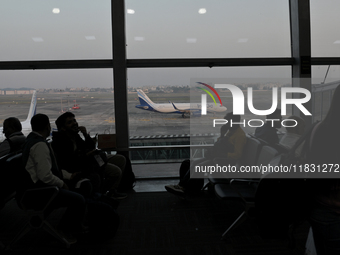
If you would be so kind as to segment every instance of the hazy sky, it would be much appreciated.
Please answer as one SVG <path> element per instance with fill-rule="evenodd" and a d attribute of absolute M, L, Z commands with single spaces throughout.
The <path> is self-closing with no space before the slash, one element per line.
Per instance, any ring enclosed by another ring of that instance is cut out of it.
<path fill-rule="evenodd" d="M 288 0 L 126 0 L 126 28 L 127 54 L 128 58 L 183 58 L 290 57 L 290 47 Z M 106 0 L 0 0 L 0 61 L 21 60 L 99 59 L 110 59 L 112 54 L 111 34 L 110 1 Z M 128 86 L 169 85 L 185 85 L 190 83 L 190 78 L 223 78 L 227 77 L 240 78 L 244 77 L 249 78 L 285 78 L 290 76 L 290 67 L 232 67 L 228 68 L 182 68 L 128 69 Z M 112 87 L 112 70 L 95 70 L 56 70 L 0 71 L 0 88 L 11 87 L 54 88 L 77 87 Z M 340 6 L 340 0 L 311 0 L 312 57 L 340 57 L 340 25 L 338 13 Z M 321 82 L 326 74 L 327 66 L 313 67 L 314 82 Z M 340 79 L 340 66 L 331 66 L 326 82 Z"/>

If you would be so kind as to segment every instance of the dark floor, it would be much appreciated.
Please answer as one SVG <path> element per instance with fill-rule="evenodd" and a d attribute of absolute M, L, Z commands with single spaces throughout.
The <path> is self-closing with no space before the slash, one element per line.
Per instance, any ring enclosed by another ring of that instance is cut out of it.
<path fill-rule="evenodd" d="M 307 236 L 308 224 L 302 224 L 297 230 L 296 234 L 297 246 L 293 249 L 289 248 L 287 240 L 275 239 L 263 239 L 259 234 L 256 223 L 251 219 L 247 221 L 229 234 L 224 242 L 220 238 L 225 229 L 234 221 L 242 210 L 240 204 L 230 201 L 223 201 L 206 191 L 201 196 L 190 196 L 184 200 L 164 191 L 164 184 L 178 182 L 174 180 L 142 180 L 138 181 L 134 191 L 130 192 L 128 198 L 121 201 L 117 211 L 120 217 L 120 225 L 114 238 L 106 242 L 96 243 L 80 238 L 77 243 L 67 249 L 52 237 L 41 230 L 29 233 L 13 247 L 11 251 L 3 252 L 3 254 L 45 254 L 66 255 L 123 254 L 186 254 L 235 254 L 239 255 L 258 254 L 272 255 L 277 254 L 304 254 L 304 246 Z M 6 245 L 24 224 L 25 218 L 21 210 L 17 207 L 16 202 L 12 199 L 0 213 L 0 239 Z M 50 218 L 52 224 L 56 223 L 57 219 L 61 212 L 57 213 Z"/>

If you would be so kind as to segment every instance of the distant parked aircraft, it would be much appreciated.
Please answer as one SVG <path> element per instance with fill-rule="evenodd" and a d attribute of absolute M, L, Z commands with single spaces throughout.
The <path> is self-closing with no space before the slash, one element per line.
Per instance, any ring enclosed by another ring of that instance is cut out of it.
<path fill-rule="evenodd" d="M 172 102 L 166 103 L 155 103 L 141 90 L 137 90 L 138 98 L 139 96 L 140 105 L 137 105 L 136 108 L 161 113 L 177 113 L 182 114 L 182 116 L 188 115 L 201 116 L 201 103 L 176 103 L 176 104 Z M 219 112 L 223 112 L 227 110 L 227 108 L 221 105 L 216 105 L 213 103 L 207 103 L 207 112 L 214 113 Z"/>
<path fill-rule="evenodd" d="M 71 108 L 74 110 L 80 109 L 79 105 L 77 104 L 73 104 L 75 105 Z"/>
<path fill-rule="evenodd" d="M 71 108 L 74 110 L 80 109 L 79 105 L 76 103 L 76 100 L 74 100 L 74 106 Z"/>
<path fill-rule="evenodd" d="M 32 97 L 30 107 L 27 118 L 25 121 L 21 122 L 22 128 L 22 132 L 24 135 L 28 135 L 31 131 L 31 126 L 30 122 L 32 117 L 36 114 L 37 98 L 37 93 L 38 92 L 34 91 Z M 3 133 L 3 127 L 0 127 L 0 141 L 4 140 L 5 138 L 4 134 Z M 17 117 L 15 116 L 8 116 L 11 117 Z"/>

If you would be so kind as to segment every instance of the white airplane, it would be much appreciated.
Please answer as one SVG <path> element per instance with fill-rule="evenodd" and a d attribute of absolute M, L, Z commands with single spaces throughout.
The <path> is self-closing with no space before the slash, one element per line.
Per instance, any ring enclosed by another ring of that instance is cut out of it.
<path fill-rule="evenodd" d="M 22 132 L 26 137 L 31 131 L 31 126 L 30 121 L 32 117 L 36 114 L 37 98 L 37 93 L 38 92 L 34 91 L 32 97 L 30 107 L 27 118 L 25 121 L 21 122 L 22 128 Z M 5 138 L 4 134 L 3 133 L 3 127 L 0 127 L 0 141 L 4 140 Z"/>
<path fill-rule="evenodd" d="M 137 108 L 150 111 L 162 113 L 177 113 L 182 114 L 182 118 L 186 115 L 202 116 L 201 115 L 201 103 L 176 103 L 176 104 L 172 102 L 166 103 L 155 103 L 141 90 L 137 90 L 138 98 L 139 96 L 140 105 L 134 106 Z M 227 110 L 227 108 L 221 105 L 216 105 L 213 103 L 207 103 L 207 112 L 215 113 L 218 112 L 223 112 Z"/>

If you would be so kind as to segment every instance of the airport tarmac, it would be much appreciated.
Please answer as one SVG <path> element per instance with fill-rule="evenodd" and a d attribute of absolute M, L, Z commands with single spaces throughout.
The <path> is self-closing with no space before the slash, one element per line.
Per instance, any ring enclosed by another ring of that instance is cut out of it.
<path fill-rule="evenodd" d="M 69 94 L 60 94 L 56 93 L 46 94 L 38 93 L 37 112 L 47 114 L 52 122 L 62 113 L 62 111 L 70 110 L 75 114 L 79 125 L 84 125 L 92 136 L 98 133 L 115 133 L 115 124 L 113 95 L 109 93 L 87 92 L 83 93 Z M 209 113 L 205 116 L 197 117 L 187 117 L 183 118 L 181 114 L 163 114 L 142 110 L 134 107 L 139 103 L 137 98 L 137 94 L 129 94 L 128 112 L 129 114 L 129 130 L 130 136 L 170 135 L 187 134 L 210 133 L 219 133 L 220 126 L 213 127 L 213 119 L 223 119 L 226 113 L 232 110 L 233 106 L 230 95 L 222 95 L 222 101 L 227 108 L 227 112 L 213 115 Z M 22 122 L 26 119 L 30 105 L 31 95 L 0 95 L 0 122 L 2 123 L 5 118 L 12 116 L 18 117 Z M 166 99 L 168 95 L 175 104 L 178 102 L 189 102 L 190 98 L 187 94 L 164 94 L 150 93 L 147 95 L 155 102 L 159 102 L 166 103 Z M 260 109 L 267 109 L 271 107 L 271 102 L 267 99 L 271 97 L 271 91 L 263 91 L 255 93 L 254 101 L 254 107 Z M 253 116 L 245 106 L 245 114 L 242 119 L 266 119 L 263 117 Z M 256 128 L 242 127 L 247 132 L 252 134 Z M 81 109 L 74 110 L 71 108 L 75 102 L 74 99 Z M 57 127 L 52 123 L 52 129 Z M 119 111 L 119 108 L 115 110 Z"/>

